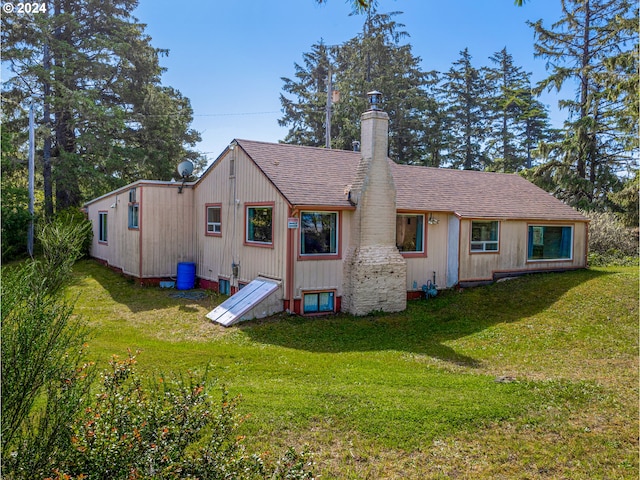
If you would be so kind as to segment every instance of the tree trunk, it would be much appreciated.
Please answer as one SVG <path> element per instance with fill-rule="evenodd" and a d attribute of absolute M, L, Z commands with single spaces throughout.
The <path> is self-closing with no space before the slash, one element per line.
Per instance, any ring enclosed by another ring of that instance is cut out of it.
<path fill-rule="evenodd" d="M 45 134 L 43 152 L 43 177 L 44 199 L 44 210 L 46 218 L 51 218 L 54 212 L 53 201 L 52 175 L 51 160 L 51 125 L 50 102 L 51 86 L 48 78 L 44 81 L 43 91 L 44 95 L 43 104 L 43 119 L 45 130 Z M 44 46 L 43 63 L 43 67 L 45 71 L 45 76 L 49 74 L 51 66 L 49 50 L 49 46 L 46 42 Z"/>
<path fill-rule="evenodd" d="M 585 119 L 588 115 L 588 103 L 589 85 L 588 80 L 589 76 L 588 71 L 590 64 L 590 42 L 589 38 L 590 32 L 590 2 L 587 0 L 584 5 L 585 7 L 585 23 L 583 33 L 583 39 L 581 65 L 580 74 L 581 78 L 580 101 L 580 119 Z M 585 125 L 578 126 L 578 147 L 577 172 L 580 178 L 586 179 L 586 162 L 588 154 L 588 137 Z"/>

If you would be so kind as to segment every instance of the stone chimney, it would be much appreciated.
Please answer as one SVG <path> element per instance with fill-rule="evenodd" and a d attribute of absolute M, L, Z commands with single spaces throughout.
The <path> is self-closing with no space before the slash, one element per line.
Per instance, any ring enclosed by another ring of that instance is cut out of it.
<path fill-rule="evenodd" d="M 369 92 L 371 108 L 361 116 L 361 157 L 350 193 L 350 200 L 356 207 L 352 220 L 350 242 L 345 258 L 342 309 L 355 315 L 365 315 L 376 311 L 393 312 L 406 309 L 406 263 L 395 245 L 396 235 L 396 191 L 387 157 L 388 145 L 388 115 L 379 109 L 380 92 Z"/>

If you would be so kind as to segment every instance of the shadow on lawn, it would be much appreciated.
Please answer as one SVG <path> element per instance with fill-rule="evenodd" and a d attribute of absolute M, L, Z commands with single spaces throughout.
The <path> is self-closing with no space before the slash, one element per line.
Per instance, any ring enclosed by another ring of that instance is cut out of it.
<path fill-rule="evenodd" d="M 142 312 L 178 305 L 181 312 L 194 313 L 198 310 L 192 305 L 197 304 L 209 308 L 221 302 L 222 298 L 210 291 L 195 290 L 181 291 L 174 289 L 166 289 L 155 286 L 141 286 L 135 283 L 133 279 L 127 277 L 92 259 L 81 260 L 81 266 L 74 271 L 73 284 L 80 285 L 84 279 L 89 278 L 95 280 L 114 301 L 125 306 L 133 313 Z M 190 299 L 188 293 L 199 294 Z M 179 294 L 184 294 L 183 298 L 174 298 Z"/>
<path fill-rule="evenodd" d="M 393 314 L 376 314 L 360 318 L 344 314 L 327 317 L 292 317 L 282 315 L 274 318 L 240 324 L 238 328 L 256 342 L 315 352 L 346 352 L 394 350 L 424 355 L 464 366 L 477 367 L 481 363 L 470 357 L 459 354 L 444 343 L 482 331 L 495 324 L 515 322 L 547 309 L 568 291 L 605 273 L 591 270 L 579 270 L 570 272 L 549 274 L 534 274 L 504 282 L 462 291 L 444 291 L 434 299 L 407 302 L 407 311 Z"/>

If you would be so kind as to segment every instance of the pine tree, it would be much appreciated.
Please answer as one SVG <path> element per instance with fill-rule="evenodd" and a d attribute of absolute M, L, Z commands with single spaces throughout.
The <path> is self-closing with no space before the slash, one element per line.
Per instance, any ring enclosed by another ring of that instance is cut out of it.
<path fill-rule="evenodd" d="M 389 156 L 400 163 L 421 163 L 424 156 L 425 112 L 432 108 L 432 100 L 426 95 L 426 87 L 430 81 L 430 75 L 422 72 L 419 66 L 420 59 L 412 55 L 410 46 L 400 43 L 408 34 L 402 30 L 403 25 L 393 20 L 397 13 L 381 14 L 371 12 L 366 18 L 362 33 L 336 48 L 329 48 L 321 43 L 313 46 L 313 51 L 303 55 L 304 66 L 296 65 L 296 80 L 283 78 L 284 84 L 283 90 L 295 98 L 281 95 L 281 101 L 285 115 L 279 122 L 281 126 L 291 126 L 285 142 L 319 146 L 324 144 L 325 113 L 329 65 L 332 72 L 334 89 L 339 91 L 339 101 L 333 105 L 331 135 L 333 148 L 352 149 L 352 141 L 360 139 L 359 124 L 360 114 L 367 109 L 367 91 L 378 90 L 383 93 L 383 107 L 390 117 L 390 127 Z"/>
<path fill-rule="evenodd" d="M 199 138 L 197 133 L 189 129 L 192 113 L 188 100 L 173 90 L 166 90 L 160 84 L 159 56 L 167 52 L 153 47 L 141 24 L 130 14 L 137 5 L 137 0 L 114 0 L 107 2 L 95 0 L 55 0 L 50 2 L 48 12 L 35 15 L 4 15 L 2 19 L 2 36 L 4 60 L 9 63 L 14 75 L 5 86 L 5 94 L 12 98 L 13 115 L 20 116 L 32 97 L 40 107 L 44 191 L 47 212 L 52 214 L 54 194 L 56 210 L 79 205 L 83 200 L 147 175 L 161 174 L 161 179 L 168 180 L 177 163 L 187 157 L 198 157 L 189 150 Z M 150 152 L 161 150 L 165 152 L 162 156 Z"/>
<path fill-rule="evenodd" d="M 563 167 L 556 170 L 556 181 L 563 197 L 575 205 L 584 208 L 604 207 L 607 202 L 607 194 L 620 184 L 615 174 L 634 157 L 628 150 L 630 132 L 621 130 L 620 111 L 625 110 L 623 104 L 624 98 L 612 94 L 611 85 L 617 83 L 612 78 L 611 59 L 637 48 L 637 30 L 634 41 L 629 36 L 629 28 L 618 28 L 622 20 L 631 18 L 632 4 L 626 0 L 561 0 L 563 16 L 547 30 L 541 20 L 530 24 L 534 29 L 536 38 L 535 55 L 547 59 L 550 75 L 538 85 L 540 89 L 559 89 L 569 83 L 577 86 L 574 97 L 559 102 L 560 107 L 567 109 L 569 114 L 566 124 L 567 136 L 561 147 Z M 623 115 L 628 118 L 628 111 Z"/>
<path fill-rule="evenodd" d="M 548 138 L 549 123 L 547 109 L 532 95 L 529 74 L 514 64 L 513 58 L 505 48 L 489 58 L 495 66 L 484 69 L 490 96 L 488 103 L 489 127 L 487 153 L 492 157 L 493 171 L 514 172 L 531 167 L 531 151 L 540 141 Z"/>
<path fill-rule="evenodd" d="M 295 80 L 285 77 L 281 78 L 284 83 L 283 91 L 295 97 L 295 101 L 281 93 L 280 98 L 284 115 L 278 122 L 280 126 L 290 126 L 289 131 L 283 142 L 312 146 L 320 146 L 325 144 L 325 125 L 327 98 L 328 78 L 330 70 L 330 64 L 335 63 L 335 55 L 331 48 L 321 41 L 311 46 L 312 51 L 303 54 L 303 66 L 295 62 Z"/>
<path fill-rule="evenodd" d="M 441 97 L 440 101 L 447 105 L 446 112 L 451 138 L 445 157 L 447 161 L 452 168 L 483 170 L 490 166 L 490 161 L 485 152 L 485 144 L 487 137 L 487 131 L 488 109 L 486 92 L 487 88 L 483 73 L 472 65 L 468 49 L 464 49 L 460 54 L 460 58 L 454 62 L 449 71 L 443 74 L 443 80 L 440 90 Z"/>

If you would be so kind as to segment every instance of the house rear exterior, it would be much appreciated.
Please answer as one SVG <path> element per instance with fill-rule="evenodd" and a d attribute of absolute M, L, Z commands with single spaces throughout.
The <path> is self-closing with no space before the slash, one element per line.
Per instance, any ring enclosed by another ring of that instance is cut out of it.
<path fill-rule="evenodd" d="M 585 217 L 518 175 L 442 169 L 396 164 L 387 158 L 387 121 L 385 112 L 368 111 L 362 117 L 362 153 L 235 139 L 196 182 L 182 184 L 170 182 L 138 181 L 87 203 L 86 209 L 95 229 L 91 255 L 145 284 L 176 277 L 178 262 L 195 262 L 199 286 L 231 294 L 259 276 L 277 281 L 280 287 L 256 317 L 282 311 L 311 315 L 344 311 L 362 315 L 374 310 L 401 311 L 407 298 L 419 298 L 428 281 L 442 288 L 475 285 L 530 272 L 571 270 L 586 267 L 588 222 Z"/>

